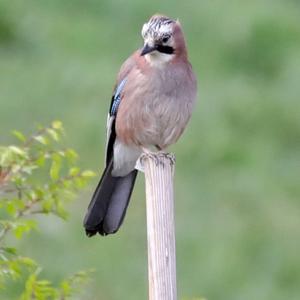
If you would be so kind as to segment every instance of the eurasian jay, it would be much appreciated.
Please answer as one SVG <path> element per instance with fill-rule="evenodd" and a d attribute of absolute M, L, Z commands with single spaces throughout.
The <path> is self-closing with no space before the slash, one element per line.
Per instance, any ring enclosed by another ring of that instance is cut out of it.
<path fill-rule="evenodd" d="M 191 115 L 196 97 L 197 86 L 196 79 L 188 59 L 185 41 L 181 26 L 179 22 L 162 15 L 154 15 L 143 25 L 142 34 L 144 41 L 144 47 L 138 50 L 124 62 L 117 77 L 116 85 L 112 98 L 107 121 L 106 166 L 101 179 L 94 193 L 84 220 L 84 227 L 88 236 L 92 236 L 98 232 L 102 235 L 114 233 L 118 230 L 123 221 L 137 175 L 136 163 L 143 152 L 163 151 L 170 145 L 176 142 L 184 130 Z"/>

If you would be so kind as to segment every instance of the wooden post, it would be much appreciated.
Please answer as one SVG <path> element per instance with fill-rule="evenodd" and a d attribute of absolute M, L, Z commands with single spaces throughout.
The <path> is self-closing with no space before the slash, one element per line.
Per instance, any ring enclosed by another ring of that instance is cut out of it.
<path fill-rule="evenodd" d="M 145 175 L 146 193 L 147 229 L 148 251 L 148 271 L 149 293 L 149 300 L 177 300 L 176 275 L 175 231 L 174 216 L 173 177 L 175 166 L 175 158 L 173 154 L 161 153 L 147 153 L 142 155 L 141 162 L 144 168 Z"/>

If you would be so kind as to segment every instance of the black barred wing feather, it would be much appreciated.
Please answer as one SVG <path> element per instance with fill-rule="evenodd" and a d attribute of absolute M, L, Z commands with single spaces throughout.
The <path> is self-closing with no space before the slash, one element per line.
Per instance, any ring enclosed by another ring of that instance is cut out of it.
<path fill-rule="evenodd" d="M 120 82 L 116 88 L 111 101 L 109 112 L 107 119 L 107 130 L 106 151 L 106 155 L 105 162 L 106 160 L 106 165 L 108 165 L 113 155 L 113 148 L 116 137 L 115 126 L 115 120 L 120 102 L 121 102 L 121 94 L 126 82 L 126 78 Z"/>

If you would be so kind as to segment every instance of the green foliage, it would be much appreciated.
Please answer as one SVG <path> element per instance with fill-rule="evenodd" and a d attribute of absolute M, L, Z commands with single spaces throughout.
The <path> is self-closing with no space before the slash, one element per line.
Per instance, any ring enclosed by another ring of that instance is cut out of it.
<path fill-rule="evenodd" d="M 7 241 L 12 235 L 17 239 L 21 239 L 31 231 L 37 229 L 38 225 L 33 216 L 37 214 L 41 215 L 52 214 L 64 219 L 67 217 L 66 204 L 80 188 L 84 187 L 89 179 L 95 175 L 91 170 L 81 170 L 77 165 L 76 160 L 79 155 L 72 149 L 61 147 L 61 138 L 64 133 L 61 121 L 55 121 L 48 127 L 38 126 L 38 131 L 29 137 L 18 131 L 13 131 L 13 135 L 18 139 L 17 145 L 0 146 L 0 228 L 0 283 L 3 288 L 7 281 L 21 279 L 23 275 L 30 272 L 25 284 L 25 289 L 20 299 L 25 300 L 36 299 L 40 300 L 57 299 L 69 299 L 73 294 L 79 292 L 75 287 L 85 282 L 88 277 L 88 272 L 79 272 L 68 279 L 62 281 L 57 288 L 48 281 L 39 279 L 40 268 L 32 258 L 22 256 L 16 248 L 10 246 Z"/>
<path fill-rule="evenodd" d="M 26 281 L 25 285 L 25 289 L 23 293 L 20 298 L 20 300 L 33 300 L 31 299 L 45 300 L 49 299 L 58 300 L 70 299 L 72 295 L 77 293 L 80 291 L 78 287 L 79 287 L 86 283 L 90 272 L 79 272 L 68 278 L 62 281 L 57 287 L 53 287 L 50 281 L 46 280 L 39 280 L 38 275 L 41 269 L 37 269 L 35 272 L 30 275 Z"/>

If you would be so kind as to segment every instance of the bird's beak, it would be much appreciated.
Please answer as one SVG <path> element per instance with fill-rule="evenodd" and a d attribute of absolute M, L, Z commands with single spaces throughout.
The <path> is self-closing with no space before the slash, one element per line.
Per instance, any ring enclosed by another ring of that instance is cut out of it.
<path fill-rule="evenodd" d="M 143 56 L 147 54 L 156 50 L 158 48 L 154 45 L 155 46 L 150 46 L 147 44 L 145 44 L 141 52 L 141 56 Z"/>

